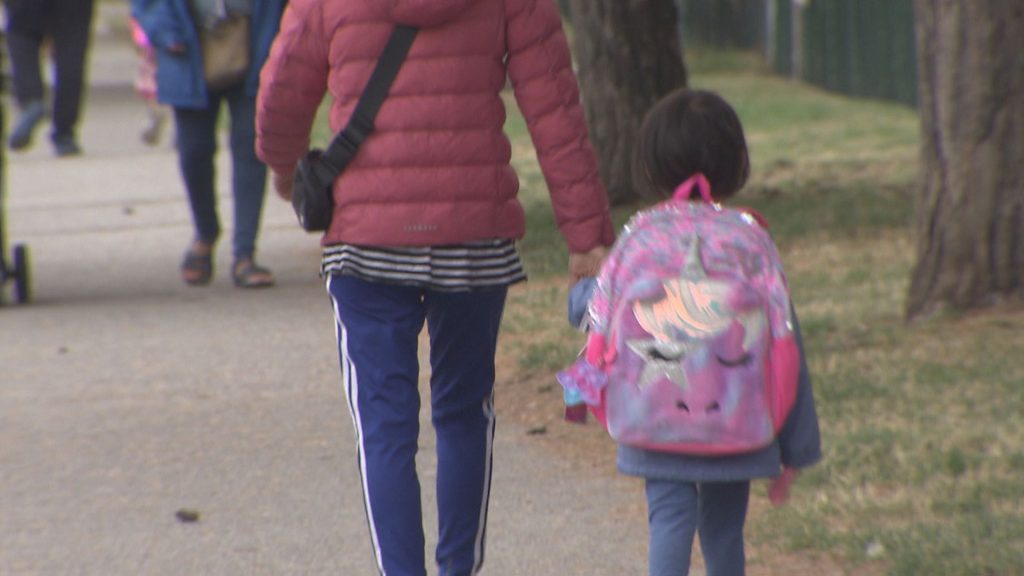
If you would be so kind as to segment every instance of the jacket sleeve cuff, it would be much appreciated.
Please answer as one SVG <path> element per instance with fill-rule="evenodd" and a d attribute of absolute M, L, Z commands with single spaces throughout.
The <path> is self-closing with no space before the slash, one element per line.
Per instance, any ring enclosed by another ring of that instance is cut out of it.
<path fill-rule="evenodd" d="M 605 212 L 585 220 L 562 226 L 562 233 L 566 240 L 570 253 L 583 254 L 599 246 L 611 247 L 615 240 L 615 234 L 609 213 Z"/>

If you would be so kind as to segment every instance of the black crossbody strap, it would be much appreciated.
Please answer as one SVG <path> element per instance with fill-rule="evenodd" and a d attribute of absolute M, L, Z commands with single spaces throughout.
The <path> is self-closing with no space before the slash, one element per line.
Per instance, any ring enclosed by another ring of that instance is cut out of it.
<path fill-rule="evenodd" d="M 330 169 L 335 171 L 335 177 L 342 172 L 355 155 L 363 140 L 373 131 L 375 118 L 406 56 L 418 29 L 398 24 L 394 29 L 346 126 L 334 138 L 324 152 L 323 158 Z"/>

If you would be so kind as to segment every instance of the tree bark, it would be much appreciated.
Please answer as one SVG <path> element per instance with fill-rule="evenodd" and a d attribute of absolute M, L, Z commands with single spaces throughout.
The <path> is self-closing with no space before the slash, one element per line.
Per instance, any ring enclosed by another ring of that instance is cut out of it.
<path fill-rule="evenodd" d="M 916 206 L 917 262 L 912 275 L 906 313 L 909 320 L 947 308 L 961 310 L 991 306 L 1005 300 L 1024 301 L 1024 58 L 1024 3 L 1019 0 L 915 0 L 921 124 L 922 128 L 921 177 Z"/>
<path fill-rule="evenodd" d="M 686 86 L 686 75 L 678 33 L 675 0 L 569 0 L 574 31 L 573 48 L 577 63 L 583 103 L 592 139 L 599 158 L 602 178 L 607 188 L 611 204 L 618 205 L 629 202 L 636 197 L 631 178 L 631 155 L 641 120 L 649 107 L 661 97 L 676 88 Z"/>

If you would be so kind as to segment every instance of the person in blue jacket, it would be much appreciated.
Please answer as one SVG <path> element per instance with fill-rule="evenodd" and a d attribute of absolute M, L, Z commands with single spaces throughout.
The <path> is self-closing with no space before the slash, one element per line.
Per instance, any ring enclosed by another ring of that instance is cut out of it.
<path fill-rule="evenodd" d="M 172 107 L 176 128 L 179 165 L 190 203 L 195 230 L 195 234 L 181 264 L 182 281 L 194 286 L 208 284 L 212 281 L 214 248 L 221 230 L 216 203 L 214 160 L 217 149 L 216 132 L 220 108 L 226 101 L 230 114 L 230 149 L 232 157 L 232 177 L 234 221 L 231 277 L 236 285 L 245 289 L 272 286 L 275 278 L 270 270 L 257 265 L 254 258 L 266 187 L 266 167 L 255 155 L 255 105 L 260 71 L 275 37 L 287 0 L 132 0 L 132 14 L 154 45 L 157 63 L 157 100 Z M 225 87 L 209 87 L 205 77 L 198 22 L 211 23 L 227 17 L 247 18 L 249 22 L 249 66 L 243 78 Z"/>

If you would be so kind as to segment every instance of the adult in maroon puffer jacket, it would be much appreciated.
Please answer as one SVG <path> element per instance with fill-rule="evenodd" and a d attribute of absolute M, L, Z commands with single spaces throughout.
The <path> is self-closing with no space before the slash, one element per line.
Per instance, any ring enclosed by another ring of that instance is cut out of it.
<path fill-rule="evenodd" d="M 308 148 L 312 123 L 325 91 L 334 99 L 329 113 L 332 131 L 338 131 L 347 121 L 395 24 L 421 28 L 366 141 L 334 186 L 335 212 L 324 238 L 323 270 L 334 306 L 343 379 L 356 430 L 365 503 L 379 570 L 387 575 L 425 575 L 424 546 L 419 485 L 415 467 L 418 430 L 418 336 L 425 322 L 430 336 L 432 422 L 437 435 L 439 532 L 436 561 L 443 576 L 476 574 L 482 564 L 494 425 L 493 389 L 497 335 L 508 286 L 526 278 L 514 242 L 525 234 L 524 210 L 517 199 L 518 179 L 510 163 L 511 145 L 503 130 L 506 113 L 500 93 L 509 81 L 525 118 L 548 186 L 558 226 L 570 250 L 570 273 L 575 279 L 595 274 L 614 236 L 606 198 L 587 133 L 568 47 L 554 0 L 291 0 L 262 75 L 257 107 L 257 154 L 272 168 L 275 190 L 288 199 L 296 163 Z"/>

